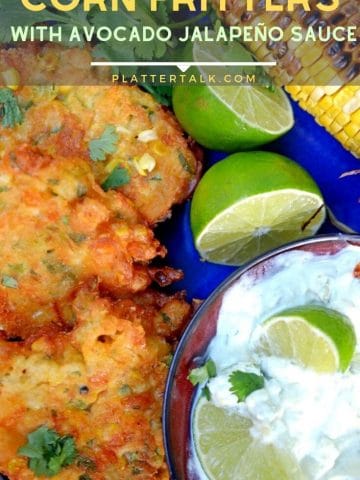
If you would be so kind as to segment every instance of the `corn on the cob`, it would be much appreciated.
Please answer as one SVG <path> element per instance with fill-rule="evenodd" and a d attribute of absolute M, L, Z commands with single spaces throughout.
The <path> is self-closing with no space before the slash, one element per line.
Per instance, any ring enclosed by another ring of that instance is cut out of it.
<path fill-rule="evenodd" d="M 278 65 L 269 69 L 269 73 L 279 85 L 287 85 L 286 89 L 301 106 L 315 117 L 316 121 L 322 125 L 356 156 L 360 158 L 360 85 L 360 40 L 353 42 L 337 42 L 331 39 L 326 43 L 320 41 L 297 43 L 291 40 L 290 35 L 293 26 L 300 26 L 304 30 L 308 27 L 354 25 L 360 28 L 360 19 L 359 0 L 343 0 L 340 7 L 334 12 L 319 12 L 314 7 L 318 0 L 311 0 L 311 11 L 307 12 L 298 6 L 293 12 L 266 12 L 264 0 L 254 0 L 254 11 L 246 11 L 246 0 L 228 0 L 226 12 L 219 12 L 219 15 L 227 25 L 254 25 L 279 26 L 284 30 L 284 39 L 279 42 L 269 41 L 265 43 L 259 41 L 247 42 L 246 45 L 260 61 L 276 61 Z M 277 0 L 278 4 L 286 5 L 286 0 Z M 215 7 L 219 6 L 219 0 L 214 0 Z"/>

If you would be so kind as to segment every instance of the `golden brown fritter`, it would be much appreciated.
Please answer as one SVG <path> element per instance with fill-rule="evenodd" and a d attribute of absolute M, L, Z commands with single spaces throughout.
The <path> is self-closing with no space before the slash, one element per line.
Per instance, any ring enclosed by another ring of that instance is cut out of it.
<path fill-rule="evenodd" d="M 115 126 L 119 140 L 115 152 L 108 156 L 107 162 L 92 162 L 97 180 L 102 183 L 114 166 L 119 165 L 129 170 L 131 181 L 121 189 L 132 200 L 138 209 L 151 224 L 155 223 L 167 217 L 173 204 L 183 202 L 190 194 L 198 180 L 201 164 L 189 147 L 188 142 L 174 116 L 163 108 L 148 94 L 135 87 L 122 86 L 104 87 L 105 88 L 91 87 L 72 88 L 64 95 L 63 102 L 72 113 L 78 116 L 86 132 L 86 143 L 101 136 L 107 126 Z"/>
<path fill-rule="evenodd" d="M 33 146 L 21 145 L 10 151 L 4 156 L 0 165 L 0 273 L 1 277 L 0 300 L 1 325 L 9 335 L 25 336 L 35 332 L 41 327 L 54 323 L 69 326 L 72 322 L 63 306 L 82 282 L 94 277 L 98 279 L 102 287 L 114 294 L 130 293 L 145 289 L 153 280 L 146 264 L 156 256 L 164 256 L 165 250 L 155 238 L 153 232 L 145 224 L 129 200 L 121 192 L 104 192 L 95 182 L 88 162 L 79 158 L 54 158 L 43 156 Z"/>
<path fill-rule="evenodd" d="M 24 113 L 23 123 L 14 127 L 0 128 L 0 199 L 2 211 L 0 217 L 0 301 L 1 325 L 9 335 L 27 336 L 39 328 L 55 323 L 61 327 L 72 325 L 66 303 L 81 282 L 95 276 L 107 291 L 118 295 L 143 290 L 153 281 L 165 286 L 178 278 L 178 273 L 168 268 L 156 272 L 147 265 L 153 258 L 165 256 L 165 250 L 154 237 L 147 225 L 167 216 L 173 204 L 181 201 L 189 194 L 197 177 L 198 162 L 188 147 L 173 117 L 162 109 L 151 97 L 135 87 L 120 86 L 106 87 L 24 87 L 16 92 L 17 99 Z M 109 126 L 114 129 L 115 143 L 109 155 L 105 152 L 102 161 L 94 157 L 93 142 L 98 141 Z M 118 166 L 127 174 L 128 183 L 106 192 L 100 186 Z M 147 168 L 140 160 L 145 157 L 155 162 Z"/>
<path fill-rule="evenodd" d="M 18 82 L 22 85 L 92 85 L 110 83 L 111 79 L 111 69 L 107 68 L 91 68 L 92 57 L 90 48 L 81 47 L 67 48 L 59 44 L 53 43 L 28 42 L 19 47 L 18 46 L 12 47 L 0 48 L 0 86 L 7 77 L 10 71 L 12 77 L 15 74 L 18 78 Z M 5 72 L 5 77 L 1 74 Z M 11 69 L 15 69 L 14 73 Z"/>
<path fill-rule="evenodd" d="M 198 179 L 201 162 L 193 152 L 173 116 L 139 88 L 126 86 L 90 87 L 24 87 L 16 89 L 14 94 L 23 114 L 23 122 L 10 127 L 0 126 L 0 318 L 0 446 L 0 471 L 12 480 L 33 480 L 42 476 L 34 470 L 25 454 L 18 451 L 41 426 L 73 439 L 77 450 L 76 457 L 52 478 L 62 480 L 168 480 L 161 435 L 161 407 L 168 365 L 173 348 L 192 311 L 182 294 L 170 296 L 149 289 L 154 282 L 163 287 L 181 278 L 182 273 L 169 267 L 158 266 L 151 261 L 165 256 L 166 251 L 156 238 L 150 227 L 169 216 L 171 207 L 187 198 Z M 40 56 L 39 66 L 45 55 L 55 54 L 51 74 L 55 72 L 61 49 L 26 48 L 0 55 L 0 72 L 8 67 L 21 69 L 22 56 L 29 52 Z"/>
<path fill-rule="evenodd" d="M 37 478 L 28 467 L 28 458 L 17 453 L 18 449 L 27 443 L 27 435 L 43 425 L 55 430 L 61 435 L 71 435 L 75 441 L 78 455 L 71 465 L 52 478 L 58 480 L 78 480 L 82 474 L 93 480 L 152 479 L 167 479 L 168 475 L 164 459 L 161 429 L 161 407 L 168 361 L 173 347 L 163 338 L 173 336 L 189 317 L 190 308 L 180 296 L 167 297 L 148 291 L 143 298 L 145 304 L 129 299 L 114 303 L 91 292 L 84 288 L 73 301 L 77 325 L 72 332 L 54 335 L 45 335 L 37 339 L 18 344 L 0 339 L 0 471 L 13 480 L 31 480 Z"/>
<path fill-rule="evenodd" d="M 172 206 L 185 200 L 191 193 L 199 177 L 201 168 L 201 156 L 198 149 L 193 148 L 191 142 L 184 134 L 172 113 L 156 102 L 152 96 L 134 86 L 123 85 L 96 86 L 51 87 L 25 87 L 15 91 L 25 113 L 24 123 L 19 127 L 0 134 L 8 142 L 35 144 L 42 152 L 63 155 L 78 155 L 89 160 L 98 183 L 102 184 L 116 167 L 124 167 L 129 174 L 129 180 L 120 190 L 132 200 L 137 208 L 151 225 L 168 217 Z M 51 78 L 64 63 L 61 55 L 79 56 L 78 65 L 84 69 L 87 61 L 90 65 L 90 54 L 77 49 L 67 49 L 54 45 L 34 46 L 28 45 L 21 48 L 0 51 L 0 81 L 2 72 L 12 69 L 20 72 L 19 83 L 37 84 L 41 75 L 45 76 L 47 85 L 54 83 Z M 116 147 L 101 160 L 91 160 L 91 142 L 101 138 L 108 128 L 113 129 Z M 24 61 L 24 56 L 41 60 L 34 60 L 36 66 L 24 75 L 21 69 L 28 68 L 29 60 Z M 92 69 L 88 72 L 90 80 L 97 77 Z M 57 85 L 62 84 L 59 77 Z M 79 82 L 87 85 L 86 81 Z"/>

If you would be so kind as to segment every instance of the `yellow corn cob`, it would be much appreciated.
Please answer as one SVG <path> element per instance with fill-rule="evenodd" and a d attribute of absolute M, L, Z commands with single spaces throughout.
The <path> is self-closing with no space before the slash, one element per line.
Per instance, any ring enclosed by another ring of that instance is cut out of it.
<path fill-rule="evenodd" d="M 308 26 L 326 26 L 351 25 L 360 26 L 359 0 L 341 0 L 341 6 L 334 12 L 321 12 L 315 9 L 316 0 L 310 0 L 311 11 L 307 12 L 297 6 L 294 12 L 266 12 L 264 0 L 254 0 L 254 11 L 246 11 L 246 0 L 227 0 L 227 10 L 218 14 L 227 25 L 253 25 L 280 26 L 284 31 L 284 40 L 280 42 L 246 42 L 246 47 L 250 49 L 260 61 L 276 61 L 277 65 L 269 69 L 269 73 L 279 85 L 287 85 L 286 89 L 290 94 L 303 108 L 314 116 L 317 122 L 323 126 L 357 157 L 360 157 L 360 86 L 355 86 L 360 84 L 360 41 L 339 43 L 332 39 L 326 43 L 319 41 L 299 43 L 292 41 L 289 33 L 294 25 L 306 30 Z M 275 3 L 286 5 L 287 0 L 279 0 Z M 219 4 L 219 0 L 214 0 L 215 9 Z"/>

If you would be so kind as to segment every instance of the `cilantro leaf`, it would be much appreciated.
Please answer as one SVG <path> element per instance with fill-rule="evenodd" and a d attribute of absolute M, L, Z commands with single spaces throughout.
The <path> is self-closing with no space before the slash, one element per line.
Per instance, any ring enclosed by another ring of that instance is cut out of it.
<path fill-rule="evenodd" d="M 96 464 L 91 458 L 84 456 L 79 455 L 77 458 L 76 463 L 77 466 L 81 468 L 83 468 L 87 470 L 94 471 L 96 470 Z"/>
<path fill-rule="evenodd" d="M 17 98 L 11 90 L 7 88 L 0 88 L 0 117 L 2 117 L 2 126 L 6 128 L 7 127 L 13 127 L 17 124 L 22 123 L 23 117 L 22 113 L 18 104 Z"/>
<path fill-rule="evenodd" d="M 145 84 L 141 84 L 141 87 L 152 95 L 155 99 L 157 101 L 163 105 L 166 106 L 171 107 L 172 103 L 172 86 L 160 85 Z"/>
<path fill-rule="evenodd" d="M 13 277 L 7 275 L 3 275 L 1 280 L 1 284 L 6 287 L 9 288 L 15 289 L 18 288 L 18 284 L 17 280 Z"/>
<path fill-rule="evenodd" d="M 216 366 L 213 360 L 209 359 L 203 366 L 196 368 L 192 369 L 188 377 L 189 380 L 194 386 L 205 382 L 210 378 L 211 378 L 215 377 L 217 373 L 216 370 Z"/>
<path fill-rule="evenodd" d="M 234 394 L 237 398 L 239 403 L 243 401 L 253 392 L 264 387 L 264 376 L 255 374 L 254 373 L 244 372 L 238 370 L 233 372 L 229 376 L 229 381 L 231 384 L 230 392 Z"/>
<path fill-rule="evenodd" d="M 194 171 L 192 167 L 189 163 L 185 156 L 184 156 L 182 152 L 179 151 L 178 154 L 178 158 L 180 163 L 182 167 L 187 173 L 194 174 Z"/>
<path fill-rule="evenodd" d="M 99 138 L 91 140 L 89 143 L 90 156 L 93 161 L 104 161 L 107 155 L 115 152 L 117 147 L 117 143 L 119 138 L 114 125 L 107 125 L 103 133 Z"/>
<path fill-rule="evenodd" d="M 28 435 L 28 443 L 18 450 L 18 454 L 29 458 L 29 468 L 34 472 L 36 476 L 46 476 L 50 477 L 58 474 L 62 468 L 68 466 L 73 463 L 76 457 L 77 453 L 74 439 L 70 436 L 61 436 L 54 430 L 50 429 L 46 426 L 42 426 Z"/>
<path fill-rule="evenodd" d="M 109 176 L 102 185 L 103 190 L 107 191 L 111 189 L 115 189 L 124 185 L 128 184 L 130 181 L 130 177 L 129 173 L 126 169 L 119 166 L 113 170 Z"/>

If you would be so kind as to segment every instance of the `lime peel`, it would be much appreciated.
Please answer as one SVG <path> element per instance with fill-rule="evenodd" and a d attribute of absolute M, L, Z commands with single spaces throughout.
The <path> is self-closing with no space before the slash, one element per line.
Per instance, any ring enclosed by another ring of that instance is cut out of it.
<path fill-rule="evenodd" d="M 336 311 L 323 306 L 307 305 L 286 310 L 268 319 L 254 332 L 254 338 L 258 340 L 252 340 L 254 350 L 259 356 L 272 355 L 291 359 L 303 366 L 311 368 L 320 373 L 333 373 L 339 370 L 346 371 L 353 357 L 356 345 L 356 337 L 354 329 L 349 319 L 344 315 Z"/>
<path fill-rule="evenodd" d="M 204 259 L 216 263 L 231 265 L 240 265 L 263 253 L 288 242 L 314 235 L 322 224 L 326 215 L 323 198 L 319 189 L 310 175 L 297 164 L 283 156 L 269 152 L 244 152 L 234 154 L 219 162 L 209 169 L 200 182 L 195 192 L 191 207 L 191 226 L 197 250 Z"/>
<path fill-rule="evenodd" d="M 207 84 L 176 85 L 173 90 L 173 105 L 176 116 L 183 127 L 199 144 L 211 149 L 230 152 L 252 148 L 272 141 L 289 131 L 294 126 L 294 118 L 290 102 L 285 92 L 280 88 L 276 87 L 270 88 L 261 84 L 221 85 L 210 83 L 208 79 L 214 76 L 214 66 L 200 66 L 193 69 L 194 75 L 203 78 Z M 211 45 L 211 52 L 207 45 L 196 41 L 193 48 L 193 57 L 196 62 L 252 61 L 251 55 L 238 42 L 228 45 L 217 42 Z M 223 78 L 230 75 L 231 67 L 217 67 L 216 78 Z M 251 74 L 260 80 L 265 78 L 265 71 L 254 67 L 250 66 Z M 247 72 L 241 72 L 237 66 L 235 74 L 247 77 Z"/>
<path fill-rule="evenodd" d="M 253 424 L 250 420 L 237 414 L 231 414 L 226 410 L 216 406 L 202 397 L 196 405 L 193 417 L 193 437 L 198 459 L 209 480 L 249 480 L 266 478 L 266 480 L 303 480 L 304 478 L 297 463 L 290 453 L 271 444 L 265 444 L 261 440 L 253 438 L 250 431 Z"/>

